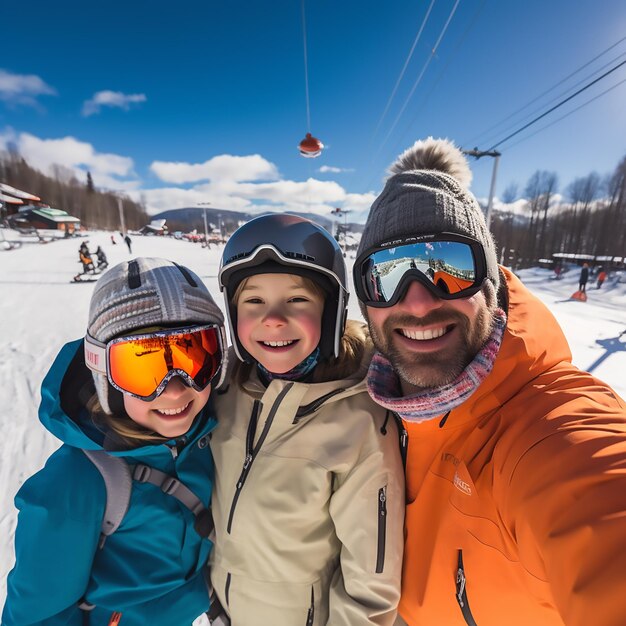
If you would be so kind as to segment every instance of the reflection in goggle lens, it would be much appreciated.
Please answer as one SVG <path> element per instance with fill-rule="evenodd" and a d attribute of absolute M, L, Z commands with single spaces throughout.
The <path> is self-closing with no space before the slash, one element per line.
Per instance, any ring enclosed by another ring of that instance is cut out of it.
<path fill-rule="evenodd" d="M 154 393 L 170 370 L 179 370 L 188 375 L 198 389 L 202 389 L 206 387 L 219 369 L 222 357 L 218 337 L 219 329 L 210 328 L 201 330 L 167 334 L 156 334 L 148 336 L 112 342 L 109 349 L 109 374 L 112 382 L 123 390 L 138 396 L 147 397 Z"/>
<path fill-rule="evenodd" d="M 364 263 L 364 286 L 369 300 L 375 302 L 385 302 L 391 299 L 402 279 L 408 271 L 417 270 L 443 295 L 460 293 L 476 285 L 476 268 L 473 254 L 470 246 L 464 243 L 448 241 L 433 241 L 408 244 L 375 252 Z"/>

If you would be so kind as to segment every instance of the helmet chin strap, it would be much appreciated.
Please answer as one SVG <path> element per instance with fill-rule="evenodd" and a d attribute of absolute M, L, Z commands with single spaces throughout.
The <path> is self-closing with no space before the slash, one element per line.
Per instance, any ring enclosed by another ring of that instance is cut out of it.
<path fill-rule="evenodd" d="M 124 403 L 123 393 L 114 388 L 112 385 L 108 384 L 108 391 L 107 398 L 110 411 L 113 415 L 121 417 L 129 417 L 127 413 L 125 408 Z"/>

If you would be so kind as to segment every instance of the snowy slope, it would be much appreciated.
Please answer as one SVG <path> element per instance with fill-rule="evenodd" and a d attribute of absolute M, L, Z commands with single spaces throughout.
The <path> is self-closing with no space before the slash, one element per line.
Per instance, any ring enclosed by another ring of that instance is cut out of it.
<path fill-rule="evenodd" d="M 41 427 L 37 418 L 40 384 L 53 358 L 63 344 L 84 334 L 90 296 L 95 283 L 71 284 L 70 279 L 81 268 L 77 262 L 78 238 L 44 244 L 26 243 L 19 249 L 8 251 L 0 250 L 0 405 L 3 409 L 0 419 L 0 488 L 3 495 L 0 505 L 0 607 L 4 604 L 6 576 L 14 559 L 12 541 L 16 520 L 13 497 L 25 479 L 43 466 L 48 455 L 58 446 L 58 442 Z M 620 338 L 619 334 L 626 329 L 626 277 L 611 277 L 600 291 L 589 283 L 589 302 L 581 303 L 567 300 L 577 285 L 577 271 L 569 272 L 561 281 L 551 280 L 548 270 L 526 270 L 520 275 L 530 289 L 551 309 L 563 327 L 572 347 L 575 364 L 609 383 L 624 397 L 626 393 L 626 335 Z M 190 267 L 205 281 L 219 305 L 224 306 L 216 283 L 221 248 L 202 249 L 199 245 L 171 239 L 133 236 L 133 255 L 165 257 Z M 112 246 L 109 233 L 93 233 L 88 236 L 90 250 L 102 245 L 108 256 L 110 265 L 132 257 L 117 236 L 118 245 Z M 353 297 L 349 309 L 351 318 L 360 318 L 359 305 Z"/>

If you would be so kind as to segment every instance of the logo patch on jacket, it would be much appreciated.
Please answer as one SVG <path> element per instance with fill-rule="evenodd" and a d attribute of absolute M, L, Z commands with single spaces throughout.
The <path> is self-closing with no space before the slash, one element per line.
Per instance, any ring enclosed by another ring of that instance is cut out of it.
<path fill-rule="evenodd" d="M 458 473 L 455 473 L 453 481 L 455 487 L 465 494 L 472 496 L 472 491 L 471 487 L 466 481 L 462 480 Z"/>
<path fill-rule="evenodd" d="M 457 490 L 464 494 L 466 496 L 470 496 L 477 495 L 477 489 L 476 489 L 469 471 L 464 463 L 460 462 L 456 467 L 456 470 L 453 479 L 453 483 Z"/>

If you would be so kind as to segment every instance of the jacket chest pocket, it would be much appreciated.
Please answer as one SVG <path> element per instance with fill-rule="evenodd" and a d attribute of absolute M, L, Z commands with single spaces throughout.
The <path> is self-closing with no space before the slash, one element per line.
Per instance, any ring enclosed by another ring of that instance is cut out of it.
<path fill-rule="evenodd" d="M 449 599 L 458 606 L 459 621 L 470 626 L 527 626 L 533 624 L 552 626 L 562 625 L 563 621 L 556 610 L 548 583 L 532 578 L 519 562 L 509 560 L 501 553 L 477 541 L 467 541 L 462 547 L 454 551 L 454 566 L 449 569 Z"/>
<path fill-rule="evenodd" d="M 468 533 L 475 540 L 500 552 L 511 560 L 517 560 L 517 549 L 512 536 L 507 531 L 499 521 L 501 517 L 492 496 L 492 489 L 490 485 L 475 484 L 463 462 L 457 466 L 453 479 L 453 486 L 449 495 L 450 518 L 455 529 L 455 535 L 461 542 Z"/>

